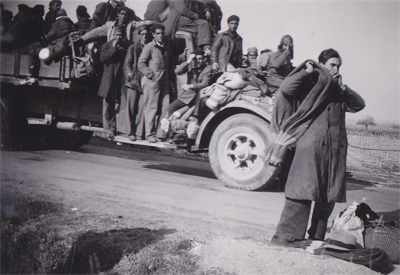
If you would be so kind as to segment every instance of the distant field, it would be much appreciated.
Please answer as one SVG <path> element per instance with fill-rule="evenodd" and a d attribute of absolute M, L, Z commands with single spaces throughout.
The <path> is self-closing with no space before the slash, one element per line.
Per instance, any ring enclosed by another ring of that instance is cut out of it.
<path fill-rule="evenodd" d="M 348 152 L 348 169 L 360 172 L 364 174 L 365 180 L 372 180 L 378 175 L 384 175 L 388 183 L 396 185 L 400 185 L 400 133 L 398 129 L 377 129 L 365 130 L 350 128 L 348 131 L 348 141 L 349 145 Z"/>

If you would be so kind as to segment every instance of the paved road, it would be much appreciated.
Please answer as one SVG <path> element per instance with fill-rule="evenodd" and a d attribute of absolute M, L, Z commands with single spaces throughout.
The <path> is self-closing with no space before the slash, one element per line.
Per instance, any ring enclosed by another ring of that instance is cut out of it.
<path fill-rule="evenodd" d="M 101 147 L 89 144 L 78 152 L 57 150 L 14 152 L 1 152 L 1 172 L 2 192 L 24 192 L 37 197 L 50 197 L 67 207 L 97 212 L 113 213 L 117 216 L 124 216 L 126 224 L 159 227 L 174 228 L 187 237 L 205 241 L 216 236 L 248 238 L 264 241 L 269 240 L 272 236 L 283 206 L 284 194 L 278 190 L 267 192 L 248 192 L 230 189 L 223 186 L 214 176 L 208 162 L 163 155 L 155 151 L 143 152 L 126 151 L 124 147 Z M 354 201 L 360 201 L 364 198 L 375 212 L 386 213 L 399 211 L 399 189 L 395 188 L 367 187 L 351 185 L 349 189 L 355 189 L 348 192 L 348 203 L 338 204 L 332 217 Z"/>

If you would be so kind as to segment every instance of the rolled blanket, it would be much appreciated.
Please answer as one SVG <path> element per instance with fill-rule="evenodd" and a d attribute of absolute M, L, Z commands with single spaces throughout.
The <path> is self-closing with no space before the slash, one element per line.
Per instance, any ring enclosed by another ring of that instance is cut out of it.
<path fill-rule="evenodd" d="M 316 62 L 311 60 L 307 60 L 292 71 L 284 81 L 291 81 L 290 76 L 297 73 L 305 68 L 305 63 L 310 61 L 313 62 L 314 68 L 314 72 L 318 74 L 318 77 L 316 82 L 305 97 L 300 103 L 288 100 L 283 96 L 281 90 L 278 91 L 277 97 L 281 97 L 281 100 L 277 100 L 273 111 L 274 117 L 272 121 L 273 128 L 279 131 L 276 140 L 267 153 L 265 161 L 273 165 L 279 165 L 282 161 L 287 151 L 288 147 L 294 144 L 305 132 L 317 116 L 321 107 L 325 106 L 330 93 L 331 79 L 330 72 Z M 285 86 L 282 83 L 281 87 Z"/>

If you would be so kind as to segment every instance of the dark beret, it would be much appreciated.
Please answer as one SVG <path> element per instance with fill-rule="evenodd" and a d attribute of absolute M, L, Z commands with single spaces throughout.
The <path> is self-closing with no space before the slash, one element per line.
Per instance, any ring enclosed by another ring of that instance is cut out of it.
<path fill-rule="evenodd" d="M 149 26 L 144 24 L 143 25 L 139 25 L 137 29 L 137 33 L 139 34 L 144 30 L 148 30 L 149 28 Z"/>
<path fill-rule="evenodd" d="M 204 51 L 200 48 L 196 48 L 192 53 L 193 54 L 197 55 L 195 56 L 200 55 L 204 55 Z"/>
<path fill-rule="evenodd" d="M 154 32 L 158 29 L 160 29 L 165 30 L 165 26 L 162 24 L 155 22 L 154 22 L 152 26 L 152 32 Z"/>
<path fill-rule="evenodd" d="M 227 21 L 228 23 L 234 20 L 236 20 L 238 23 L 240 19 L 239 18 L 237 15 L 230 15 L 232 16 L 228 17 Z"/>

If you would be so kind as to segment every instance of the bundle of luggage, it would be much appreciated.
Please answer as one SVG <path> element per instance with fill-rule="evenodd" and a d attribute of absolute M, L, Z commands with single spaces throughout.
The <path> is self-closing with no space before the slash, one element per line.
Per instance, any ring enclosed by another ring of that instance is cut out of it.
<path fill-rule="evenodd" d="M 313 242 L 306 250 L 311 253 L 318 255 L 327 255 L 354 263 L 363 265 L 375 271 L 385 274 L 389 273 L 394 270 L 393 264 L 400 264 L 400 230 L 398 221 L 385 221 L 384 216 L 380 216 L 376 213 L 365 203 L 355 203 L 337 215 L 334 220 L 332 225 L 330 238 L 323 242 Z"/>

